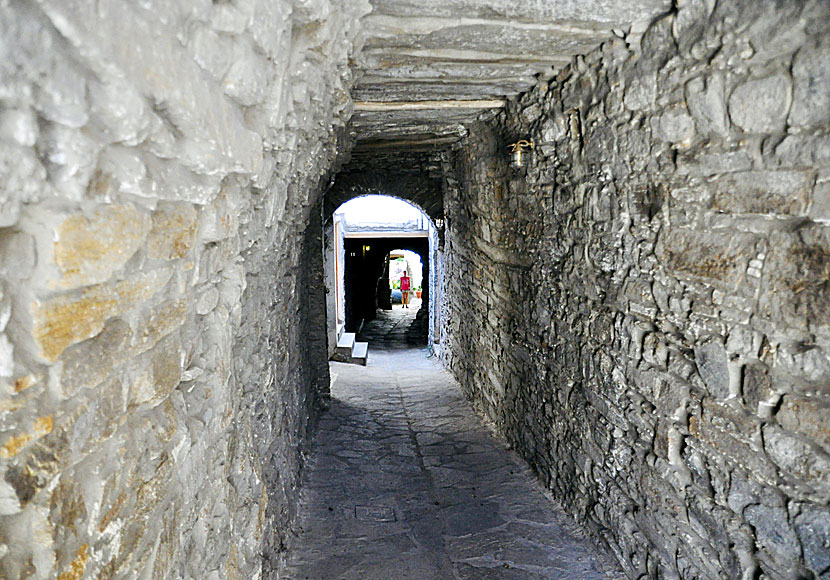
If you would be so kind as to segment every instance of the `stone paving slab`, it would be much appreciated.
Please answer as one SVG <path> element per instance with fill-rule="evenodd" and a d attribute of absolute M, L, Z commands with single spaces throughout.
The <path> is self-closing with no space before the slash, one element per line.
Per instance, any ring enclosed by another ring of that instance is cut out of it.
<path fill-rule="evenodd" d="M 622 577 L 605 554 L 598 553 L 572 521 L 550 501 L 526 465 L 481 423 L 448 373 L 421 349 L 380 349 L 366 367 L 331 362 L 335 375 L 330 406 L 321 418 L 305 477 L 298 517 L 298 532 L 278 577 L 289 580 L 444 580 L 546 579 L 551 580 L 616 580 Z"/>

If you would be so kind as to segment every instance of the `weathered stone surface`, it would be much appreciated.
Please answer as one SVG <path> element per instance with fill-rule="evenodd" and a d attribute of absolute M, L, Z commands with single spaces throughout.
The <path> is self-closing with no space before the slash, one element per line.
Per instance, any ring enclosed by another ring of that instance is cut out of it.
<path fill-rule="evenodd" d="M 790 108 L 792 87 L 789 77 L 781 74 L 761 79 L 749 80 L 738 86 L 732 93 L 729 99 L 729 113 L 733 122 L 746 132 L 751 133 L 768 133 L 781 130 L 786 120 Z"/>
<path fill-rule="evenodd" d="M 5 334 L 0 334 L 0 377 L 5 378 L 13 377 L 14 372 L 14 347 Z"/>
<path fill-rule="evenodd" d="M 830 403 L 818 399 L 806 398 L 795 395 L 787 395 L 783 399 L 775 418 L 781 426 L 791 431 L 801 433 L 819 444 L 824 446 L 826 450 L 830 450 L 830 424 L 827 420 L 830 415 Z"/>
<path fill-rule="evenodd" d="M 713 187 L 714 191 L 712 206 L 715 210 L 732 214 L 749 213 L 762 214 L 805 215 L 812 199 L 813 176 L 809 172 L 789 171 L 750 171 L 733 173 L 718 178 Z"/>
<path fill-rule="evenodd" d="M 14 225 L 20 217 L 21 206 L 25 203 L 39 200 L 42 189 L 46 187 L 47 174 L 45 169 L 31 150 L 27 150 L 18 146 L 9 145 L 0 141 L 0 199 L 0 227 L 8 227 Z"/>
<path fill-rule="evenodd" d="M 498 427 L 568 509 L 613 550 L 631 578 L 708 579 L 762 576 L 783 579 L 827 575 L 822 511 L 830 493 L 830 465 L 826 448 L 828 347 L 825 263 L 830 249 L 815 186 L 827 179 L 820 124 L 795 103 L 808 92 L 807 69 L 826 69 L 811 56 L 827 49 L 829 7 L 820 1 L 771 6 L 748 2 L 692 2 L 650 24 L 639 46 L 630 41 L 628 51 L 607 47 L 578 59 L 542 88 L 530 92 L 493 119 L 479 123 L 445 162 L 445 287 L 442 356 L 478 409 Z M 524 135 L 556 144 L 539 149 L 526 170 L 510 170 L 498 146 L 504 135 Z M 541 116 L 529 123 L 520 112 L 541 104 Z M 523 264 L 498 259 L 510 254 L 526 256 Z M 813 525 L 821 541 L 805 540 Z M 788 74 L 793 57 L 804 62 Z M 809 514 L 799 528 L 800 506 Z M 804 119 L 789 129 L 792 118 Z"/>
<path fill-rule="evenodd" d="M 26 279 L 31 275 L 36 263 L 35 239 L 30 235 L 22 232 L 6 231 L 0 233 L 0 273 L 6 277 L 19 280 Z"/>
<path fill-rule="evenodd" d="M 822 39 L 818 39 L 800 49 L 793 63 L 793 75 L 794 83 L 792 108 L 789 117 L 789 121 L 792 125 L 805 127 L 810 126 L 826 126 L 830 118 L 830 63 L 830 48 Z"/>
<path fill-rule="evenodd" d="M 796 562 L 799 548 L 799 541 L 789 523 L 787 511 L 784 507 L 770 507 L 760 504 L 747 507 L 744 513 L 746 520 L 754 529 L 759 545 L 773 554 L 782 561 Z"/>
<path fill-rule="evenodd" d="M 729 385 L 730 381 L 727 354 L 722 344 L 716 341 L 710 341 L 694 348 L 696 366 L 710 394 L 716 398 L 725 399 L 730 395 Z"/>
<path fill-rule="evenodd" d="M 823 580 L 830 572 L 830 510 L 824 507 L 803 505 L 801 514 L 795 518 L 795 529 L 802 541 L 805 559 L 808 568 Z"/>
<path fill-rule="evenodd" d="M 54 244 L 54 259 L 62 274 L 55 286 L 64 289 L 95 284 L 106 281 L 117 271 L 122 268 L 144 242 L 150 227 L 150 219 L 147 214 L 130 205 L 109 205 L 97 209 L 92 216 L 74 215 L 67 218 L 58 226 L 57 239 Z"/>
<path fill-rule="evenodd" d="M 677 107 L 668 110 L 660 116 L 654 119 L 652 123 L 652 131 L 656 139 L 670 142 L 675 144 L 680 147 L 685 148 L 689 147 L 695 135 L 695 125 L 693 120 L 684 109 L 685 108 Z"/>
<path fill-rule="evenodd" d="M 758 363 L 754 363 L 745 365 L 743 372 L 743 381 L 742 392 L 745 403 L 750 411 L 754 411 L 763 416 L 778 402 L 778 396 L 774 391 L 772 385 L 772 379 L 769 375 L 769 370 L 765 365 Z M 762 411 L 765 407 L 767 412 Z"/>
<path fill-rule="evenodd" d="M 814 446 L 802 439 L 773 426 L 768 426 L 764 430 L 765 449 L 770 456 L 784 471 L 786 475 L 803 481 L 808 485 L 820 491 L 818 497 L 830 497 L 826 490 L 830 481 L 830 455 L 817 450 Z"/>
<path fill-rule="evenodd" d="M 726 106 L 725 91 L 723 75 L 716 73 L 707 77 L 697 77 L 686 84 L 686 99 L 688 107 L 699 131 L 706 135 L 717 136 L 727 136 L 729 131 L 729 121 Z"/>
<path fill-rule="evenodd" d="M 169 281 L 171 274 L 170 270 L 155 270 L 118 283 L 93 286 L 76 293 L 56 297 L 35 305 L 33 313 L 33 335 L 44 357 L 53 362 L 64 350 L 67 346 L 94 336 L 100 332 L 106 320 L 117 313 L 128 311 L 138 304 L 149 299 Z"/>
<path fill-rule="evenodd" d="M 786 327 L 797 322 L 809 328 L 827 327 L 830 323 L 830 286 L 826 283 L 830 259 L 830 232 L 822 226 L 808 226 L 793 234 L 776 233 L 771 236 L 770 253 L 769 258 L 777 267 L 765 269 L 765 282 L 760 299 L 760 313 L 765 317 Z"/>
<path fill-rule="evenodd" d="M 149 233 L 147 242 L 149 258 L 169 260 L 185 257 L 195 242 L 196 231 L 198 224 L 196 211 L 191 204 L 164 203 L 160 205 L 152 215 L 152 229 Z"/>
<path fill-rule="evenodd" d="M 650 108 L 654 102 L 656 97 L 656 79 L 654 75 L 645 75 L 633 79 L 625 91 L 624 102 L 625 107 L 634 111 L 642 110 Z"/>
<path fill-rule="evenodd" d="M 825 181 L 816 184 L 813 194 L 813 203 L 811 207 L 809 215 L 811 219 L 825 223 L 830 222 L 830 182 Z"/>
<path fill-rule="evenodd" d="M 705 280 L 709 283 L 731 289 L 736 288 L 742 281 L 749 262 L 756 254 L 755 248 L 756 238 L 748 234 L 716 232 L 706 233 L 676 228 L 666 232 L 658 241 L 657 250 L 658 254 L 671 272 L 680 276 Z"/>
<path fill-rule="evenodd" d="M 352 76 L 348 65 L 358 48 L 359 18 L 369 10 L 368 2 L 148 2 L 0 2 L 0 431 L 0 577 L 38 580 L 96 578 L 270 578 L 295 513 L 304 446 L 315 408 L 329 383 L 324 357 L 306 346 L 325 327 L 306 305 L 315 298 L 295 289 L 313 276 L 300 266 L 315 255 L 301 235 L 335 160 L 339 129 L 346 124 Z"/>

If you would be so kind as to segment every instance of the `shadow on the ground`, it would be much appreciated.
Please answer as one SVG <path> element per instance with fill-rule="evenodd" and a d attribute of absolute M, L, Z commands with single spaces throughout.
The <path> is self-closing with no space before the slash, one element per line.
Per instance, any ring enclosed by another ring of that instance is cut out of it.
<path fill-rule="evenodd" d="M 294 580 L 613 580 L 619 575 L 602 573 L 602 559 L 569 517 L 549 500 L 527 466 L 484 426 L 475 414 L 450 375 L 424 353 L 411 349 L 381 351 L 369 367 L 331 362 L 333 381 L 330 406 L 322 413 L 306 472 L 298 515 L 297 537 L 292 541 L 279 577 Z"/>
<path fill-rule="evenodd" d="M 395 305 L 392 310 L 378 310 L 374 320 L 366 322 L 358 334 L 357 340 L 369 343 L 370 349 L 390 349 L 422 348 L 427 346 L 428 322 L 428 316 L 427 309 L 421 308 L 419 302 L 408 308 L 403 308 L 399 305 Z"/>

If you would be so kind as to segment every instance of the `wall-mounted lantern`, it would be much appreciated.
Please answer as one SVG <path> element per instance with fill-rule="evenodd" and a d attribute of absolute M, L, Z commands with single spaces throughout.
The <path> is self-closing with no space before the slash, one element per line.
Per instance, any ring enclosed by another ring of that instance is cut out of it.
<path fill-rule="evenodd" d="M 526 158 L 529 157 L 529 150 L 533 149 L 535 145 L 532 139 L 526 140 L 522 139 L 510 145 L 512 154 L 512 158 L 511 165 L 516 169 L 523 167 L 526 163 Z"/>

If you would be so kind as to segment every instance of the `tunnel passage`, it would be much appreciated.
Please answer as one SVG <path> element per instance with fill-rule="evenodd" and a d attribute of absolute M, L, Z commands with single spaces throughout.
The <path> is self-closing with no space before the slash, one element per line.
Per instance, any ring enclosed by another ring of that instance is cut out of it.
<path fill-rule="evenodd" d="M 359 331 L 364 322 L 374 320 L 378 309 L 391 309 L 389 282 L 389 252 L 396 249 L 410 250 L 420 256 L 424 281 L 430 280 L 429 240 L 425 238 L 412 239 L 398 238 L 348 238 L 346 242 L 345 282 L 346 308 L 346 328 L 350 333 Z M 417 316 L 420 325 L 426 325 L 429 319 L 430 292 L 428 283 L 423 285 L 421 300 L 422 304 Z"/>
<path fill-rule="evenodd" d="M 325 232 L 323 248 L 326 259 L 324 275 L 328 292 L 326 298 L 328 316 L 326 324 L 330 357 L 342 331 L 354 332 L 360 329 L 363 322 L 374 319 L 377 308 L 383 306 L 388 298 L 384 286 L 383 277 L 389 250 L 406 249 L 419 253 L 424 271 L 422 306 L 416 321 L 417 331 L 412 335 L 420 337 L 425 329 L 427 346 L 431 347 L 440 342 L 440 315 L 439 302 L 441 279 L 438 272 L 442 259 L 443 230 L 434 225 L 443 221 L 443 185 L 440 175 L 445 152 L 428 150 L 379 152 L 374 149 L 357 146 L 352 150 L 350 160 L 335 176 L 323 199 L 324 228 Z M 338 250 L 337 241 L 343 236 L 342 225 L 336 221 L 336 212 L 351 200 L 374 196 L 402 200 L 422 213 L 427 224 L 423 226 L 427 238 L 411 238 L 412 232 L 400 232 L 404 236 L 383 240 L 381 229 L 360 243 L 357 237 L 342 240 L 350 246 L 348 251 Z M 342 251 L 344 271 L 340 272 L 335 254 Z M 342 290 L 344 305 L 339 305 L 339 294 Z M 341 278 L 345 282 L 341 290 L 337 287 Z"/>
<path fill-rule="evenodd" d="M 322 253 L 328 216 L 345 200 L 368 193 L 407 196 L 436 222 L 443 259 L 432 272 L 439 295 L 430 318 L 441 359 L 473 402 L 597 543 L 608 547 L 630 579 L 825 580 L 830 576 L 830 332 L 828 146 L 830 127 L 830 5 L 824 0 L 764 2 L 741 0 L 522 2 L 503 0 L 242 0 L 236 1 L 4 0 L 0 10 L 0 576 L 24 580 L 115 578 L 249 578 L 273 576 L 295 519 L 307 444 L 330 384 L 324 350 L 332 345 Z M 509 167 L 510 145 L 533 140 L 524 168 Z"/>

